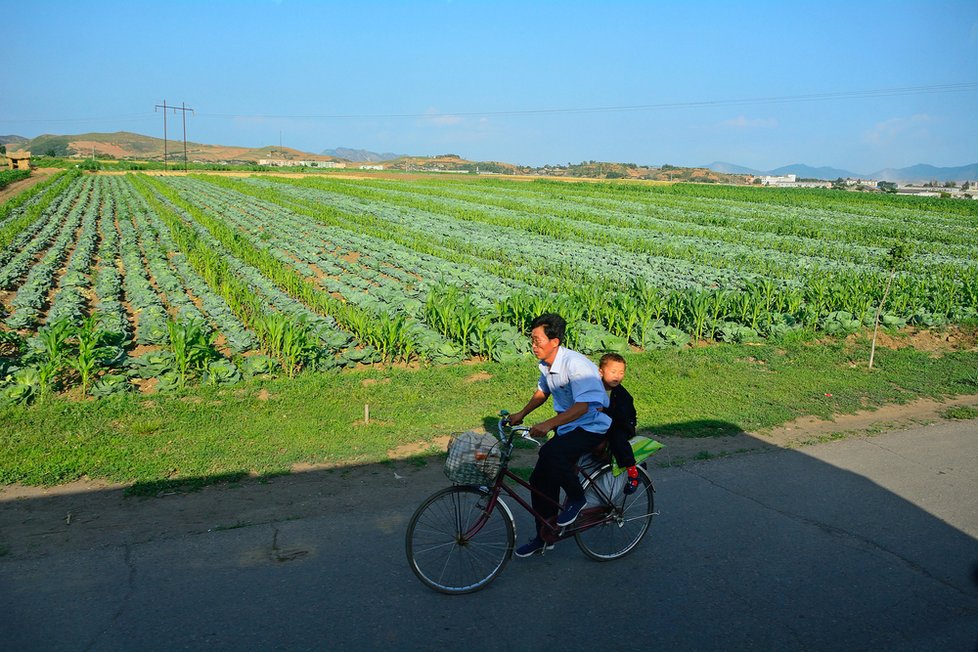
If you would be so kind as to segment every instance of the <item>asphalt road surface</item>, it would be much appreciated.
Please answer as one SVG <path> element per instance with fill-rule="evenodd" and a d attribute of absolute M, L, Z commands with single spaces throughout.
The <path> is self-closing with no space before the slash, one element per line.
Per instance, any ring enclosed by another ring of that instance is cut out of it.
<path fill-rule="evenodd" d="M 36 498 L 0 501 L 0 648 L 4 650 L 680 650 L 978 650 L 978 420 L 944 423 L 790 450 L 781 449 L 654 470 L 657 516 L 646 539 L 631 556 L 607 564 L 590 561 L 568 540 L 544 556 L 515 559 L 486 590 L 465 596 L 444 596 L 428 590 L 411 573 L 404 555 L 404 531 L 420 500 L 447 483 L 437 471 L 398 477 L 386 472 L 365 478 L 300 479 L 310 487 L 347 482 L 341 491 L 321 493 L 315 508 L 277 493 L 276 484 L 214 489 L 195 495 L 148 499 L 120 498 L 111 515 L 49 527 L 46 534 L 17 535 L 29 521 L 59 510 L 81 497 Z M 223 500 L 253 503 L 249 513 L 191 531 L 150 533 L 160 506 L 208 502 L 218 514 Z M 518 540 L 525 541 L 531 530 L 530 521 L 516 506 Z"/>

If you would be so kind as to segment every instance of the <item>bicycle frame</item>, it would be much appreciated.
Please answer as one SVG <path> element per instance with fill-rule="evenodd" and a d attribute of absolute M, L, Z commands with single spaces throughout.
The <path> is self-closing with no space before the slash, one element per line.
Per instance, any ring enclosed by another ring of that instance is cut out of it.
<path fill-rule="evenodd" d="M 510 471 L 507 467 L 502 470 L 490 494 L 490 501 L 486 509 L 488 516 L 499 501 L 500 494 L 504 492 L 534 517 L 537 523 L 543 523 L 545 530 L 541 535 L 549 544 L 569 538 L 580 532 L 610 520 L 613 508 L 611 499 L 600 487 L 593 483 L 593 476 L 580 467 L 576 467 L 591 483 L 591 487 L 597 491 L 602 500 L 602 504 L 584 509 L 575 523 L 570 526 L 558 527 L 553 519 L 544 520 L 538 512 L 509 485 L 504 482 L 507 477 L 530 491 L 533 496 L 540 498 L 559 509 L 561 505 Z"/>
<path fill-rule="evenodd" d="M 602 504 L 584 509 L 576 522 L 570 526 L 560 527 L 543 517 L 504 480 L 508 478 L 529 491 L 532 495 L 541 499 L 560 510 L 561 505 L 509 470 L 509 463 L 513 445 L 513 435 L 505 438 L 502 420 L 500 426 L 500 440 L 505 449 L 503 463 L 495 481 L 489 491 L 489 500 L 484 509 L 483 514 L 469 530 L 460 536 L 460 542 L 464 542 L 478 533 L 485 524 L 500 501 L 500 494 L 504 492 L 534 517 L 536 522 L 544 524 L 545 531 L 540 534 L 549 544 L 572 537 L 576 534 L 595 526 L 612 520 L 616 508 L 611 499 L 594 481 L 595 476 L 579 465 L 575 467 L 577 472 L 582 473 L 601 498 Z M 594 471 L 599 471 L 606 466 L 600 463 Z"/>

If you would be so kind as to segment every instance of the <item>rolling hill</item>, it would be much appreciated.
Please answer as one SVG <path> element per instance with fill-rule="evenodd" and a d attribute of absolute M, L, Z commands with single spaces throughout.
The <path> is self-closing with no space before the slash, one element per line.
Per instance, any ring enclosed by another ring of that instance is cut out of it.
<path fill-rule="evenodd" d="M 93 156 L 137 160 L 162 160 L 164 156 L 164 139 L 128 132 L 92 133 L 72 135 L 43 135 L 27 141 L 19 146 L 37 155 L 68 157 L 84 157 Z M 203 144 L 187 141 L 187 159 L 196 162 L 219 163 L 254 163 L 262 159 L 309 160 L 328 161 L 340 159 L 336 157 L 313 154 L 289 148 L 274 146 L 254 148 Z M 166 140 L 167 160 L 174 161 L 183 159 L 183 140 Z"/>

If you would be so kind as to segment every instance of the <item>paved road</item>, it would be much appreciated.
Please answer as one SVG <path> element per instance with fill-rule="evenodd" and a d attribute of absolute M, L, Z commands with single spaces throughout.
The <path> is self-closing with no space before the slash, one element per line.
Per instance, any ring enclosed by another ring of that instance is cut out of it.
<path fill-rule="evenodd" d="M 543 557 L 515 559 L 490 588 L 469 596 L 449 597 L 430 592 L 413 577 L 403 557 L 403 533 L 414 506 L 443 483 L 436 476 L 390 491 L 390 501 L 366 514 L 343 506 L 289 520 L 289 506 L 280 506 L 281 521 L 134 542 L 108 535 L 87 545 L 35 554 L 10 553 L 0 558 L 0 650 L 366 650 L 377 649 L 556 650 L 976 650 L 978 633 L 978 421 L 939 424 L 790 451 L 780 450 L 686 465 L 655 472 L 658 516 L 648 537 L 631 557 L 605 564 L 589 561 L 568 541 Z M 131 519 L 152 518 L 153 501 L 128 500 Z M 13 509 L 0 502 L 0 527 L 15 518 Z M 530 531 L 528 519 L 517 522 L 521 539 Z M 363 486 L 359 491 L 383 491 L 384 484 Z"/>

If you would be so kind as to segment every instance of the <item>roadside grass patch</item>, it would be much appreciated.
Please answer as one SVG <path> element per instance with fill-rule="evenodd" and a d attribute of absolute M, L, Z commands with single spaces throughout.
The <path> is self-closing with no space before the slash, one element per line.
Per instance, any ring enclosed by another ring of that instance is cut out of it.
<path fill-rule="evenodd" d="M 0 484 L 57 485 L 85 477 L 130 485 L 129 494 L 145 496 L 284 474 L 301 465 L 347 466 L 392 460 L 391 451 L 402 447 L 413 452 L 404 456 L 413 466 L 442 462 L 445 453 L 435 441 L 453 432 L 484 428 L 494 431 L 499 409 L 518 410 L 536 387 L 538 372 L 531 357 L 511 362 L 422 367 L 363 368 L 325 374 L 305 373 L 296 377 L 247 381 L 232 390 L 205 386 L 173 395 L 121 395 L 97 401 L 73 401 L 54 396 L 29 407 L 0 408 Z M 758 345 L 727 344 L 627 354 L 628 371 L 624 384 L 636 400 L 640 432 L 701 440 L 706 451 L 709 439 L 775 427 L 805 415 L 825 419 L 890 403 L 975 393 L 974 369 L 978 368 L 978 351 L 949 351 L 938 357 L 910 348 L 878 349 L 874 370 L 850 364 L 868 357 L 868 341 L 815 340 L 797 335 Z M 548 403 L 530 416 L 529 424 L 553 414 Z M 975 418 L 969 410 L 954 410 L 955 418 Z M 370 424 L 363 424 L 364 405 L 369 404 Z"/>
<path fill-rule="evenodd" d="M 940 413 L 943 418 L 957 420 L 965 420 L 978 419 L 978 408 L 971 406 L 953 406 L 955 407 L 948 408 Z"/>

